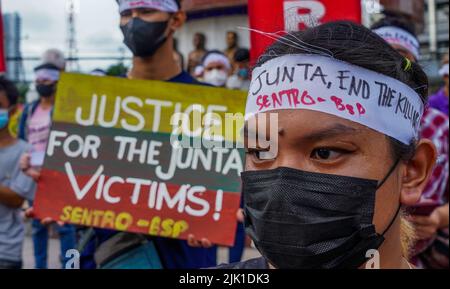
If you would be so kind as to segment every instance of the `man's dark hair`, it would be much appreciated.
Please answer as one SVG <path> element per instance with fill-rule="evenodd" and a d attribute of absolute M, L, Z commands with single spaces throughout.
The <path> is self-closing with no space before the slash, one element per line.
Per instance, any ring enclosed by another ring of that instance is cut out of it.
<path fill-rule="evenodd" d="M 227 30 L 227 34 L 233 34 L 236 39 L 238 39 L 238 33 L 235 31 L 230 31 L 232 30 L 228 31 Z"/>
<path fill-rule="evenodd" d="M 234 55 L 234 61 L 238 62 L 242 62 L 249 61 L 250 59 L 250 55 L 249 50 L 244 48 L 241 48 L 237 50 Z"/>
<path fill-rule="evenodd" d="M 260 66 L 266 62 L 279 56 L 293 54 L 330 54 L 336 59 L 377 72 L 400 81 L 409 86 L 419 94 L 423 102 L 426 103 L 428 96 L 428 80 L 427 76 L 420 66 L 416 63 L 411 63 L 411 68 L 405 71 L 407 60 L 379 36 L 368 28 L 348 21 L 338 21 L 328 23 L 302 31 L 292 32 L 284 36 L 285 41 L 277 41 L 272 45 L 266 49 L 265 53 L 258 60 L 256 66 Z M 393 146 L 393 152 L 394 158 L 408 159 L 414 155 L 415 142 L 407 146 L 392 138 L 389 138 Z M 284 43 L 299 43 L 295 46 Z"/>
<path fill-rule="evenodd" d="M 9 106 L 17 105 L 19 97 L 19 92 L 15 84 L 3 76 L 0 76 L 0 92 L 5 92 L 6 95 L 9 101 Z"/>

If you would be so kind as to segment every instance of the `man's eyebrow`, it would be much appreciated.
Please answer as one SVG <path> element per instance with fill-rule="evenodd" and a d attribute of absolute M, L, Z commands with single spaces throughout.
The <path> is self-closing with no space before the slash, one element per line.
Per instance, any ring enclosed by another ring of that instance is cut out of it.
<path fill-rule="evenodd" d="M 324 129 L 319 130 L 303 136 L 301 138 L 302 141 L 308 141 L 310 142 L 323 140 L 329 138 L 331 138 L 344 135 L 349 135 L 354 134 L 360 130 L 355 128 L 354 128 L 341 124 L 336 124 L 332 126 Z"/>
<path fill-rule="evenodd" d="M 259 132 L 259 131 L 252 128 L 249 128 L 247 122 L 242 128 L 240 131 L 240 135 L 244 137 L 247 137 L 249 134 L 250 133 L 253 135 L 257 135 L 257 133 L 266 134 L 266 132 L 264 131 Z M 283 128 L 279 128 L 278 131 L 278 133 L 279 135 L 284 134 L 285 130 Z"/>

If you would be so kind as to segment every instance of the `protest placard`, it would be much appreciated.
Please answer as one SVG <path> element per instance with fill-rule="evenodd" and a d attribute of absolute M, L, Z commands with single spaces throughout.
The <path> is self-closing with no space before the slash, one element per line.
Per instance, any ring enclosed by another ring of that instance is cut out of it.
<path fill-rule="evenodd" d="M 243 122 L 246 93 L 202 86 L 151 81 L 133 80 L 72 74 L 64 74 L 58 86 L 52 126 L 35 202 L 35 211 L 38 218 L 48 217 L 68 223 L 181 239 L 186 239 L 190 233 L 197 238 L 207 238 L 217 244 L 232 246 L 237 223 L 236 216 L 240 201 L 240 173 L 243 169 L 244 152 L 238 135 Z"/>

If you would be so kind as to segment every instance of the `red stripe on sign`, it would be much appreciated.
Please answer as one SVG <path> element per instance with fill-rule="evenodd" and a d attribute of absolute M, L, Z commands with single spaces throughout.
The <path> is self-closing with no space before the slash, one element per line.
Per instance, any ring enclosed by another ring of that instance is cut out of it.
<path fill-rule="evenodd" d="M 230 246 L 234 244 L 235 233 L 237 224 L 236 213 L 240 204 L 240 194 L 236 192 L 225 192 L 209 190 L 200 186 L 180 185 L 148 180 L 127 179 L 118 177 L 90 176 L 75 176 L 71 182 L 68 175 L 60 172 L 43 169 L 41 176 L 34 204 L 36 217 L 42 219 L 47 217 L 73 224 L 146 234 L 179 239 L 187 239 L 188 234 L 193 234 L 197 239 L 206 238 L 216 244 Z"/>

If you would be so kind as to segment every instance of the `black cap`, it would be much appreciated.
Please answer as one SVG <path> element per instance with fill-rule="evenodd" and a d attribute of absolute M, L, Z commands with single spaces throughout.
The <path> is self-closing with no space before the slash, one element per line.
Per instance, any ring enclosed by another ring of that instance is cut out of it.
<path fill-rule="evenodd" d="M 241 48 L 237 50 L 234 55 L 234 61 L 239 62 L 249 61 L 250 59 L 250 54 L 248 49 Z"/>
<path fill-rule="evenodd" d="M 47 69 L 61 71 L 61 69 L 57 66 L 53 64 L 49 63 L 45 63 L 40 65 L 35 68 L 34 69 L 35 72 L 42 69 Z"/>

